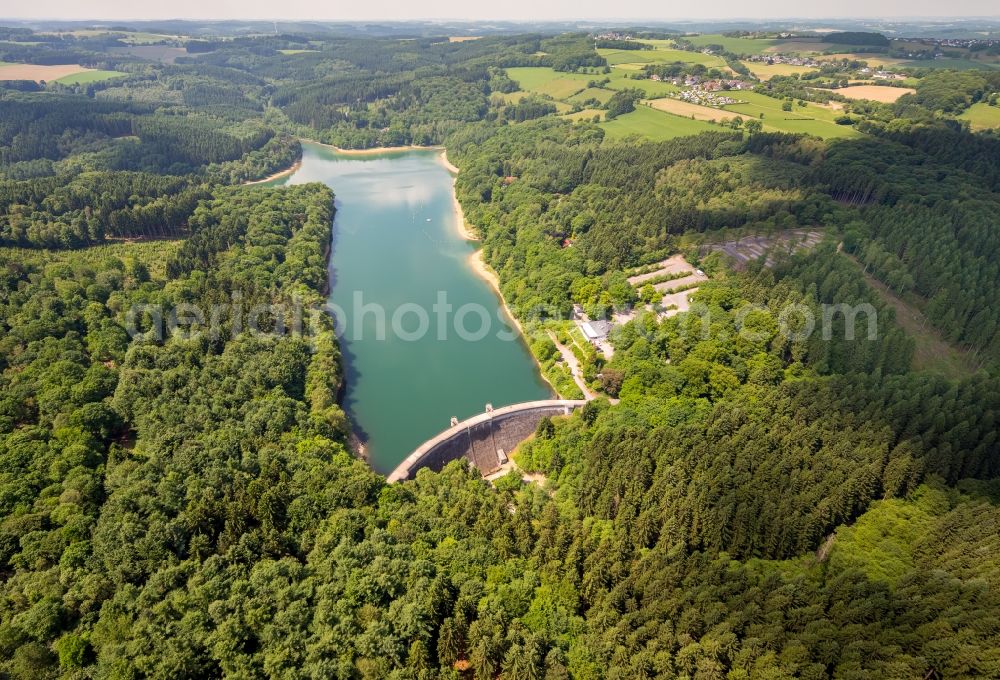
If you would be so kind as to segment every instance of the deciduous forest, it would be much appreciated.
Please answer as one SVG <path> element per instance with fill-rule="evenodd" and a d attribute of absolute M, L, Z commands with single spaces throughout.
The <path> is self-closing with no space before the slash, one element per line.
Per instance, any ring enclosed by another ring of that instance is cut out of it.
<path fill-rule="evenodd" d="M 862 62 L 845 58 L 805 76 L 751 77 L 731 39 L 722 55 L 706 54 L 678 34 L 650 35 L 648 44 L 614 35 L 497 32 L 477 39 L 319 32 L 305 26 L 289 33 L 205 35 L 160 39 L 169 59 L 136 50 L 128 31 L 64 33 L 1 28 L 0 63 L 70 64 L 122 74 L 87 82 L 0 80 L 0 678 L 344 678 L 557 680 L 563 678 L 1000 678 L 1000 373 L 1000 136 L 959 119 L 971 107 L 996 103 L 997 71 L 921 70 L 913 91 L 892 102 L 850 102 L 834 88 L 817 94 L 816 79 L 857 77 Z M 455 195 L 539 361 L 556 362 L 560 323 L 578 309 L 597 319 L 635 310 L 609 337 L 613 355 L 587 349 L 580 378 L 599 395 L 570 416 L 546 418 L 512 456 L 520 469 L 490 482 L 463 461 L 390 485 L 356 454 L 341 396 L 346 367 L 331 315 L 317 314 L 298 332 L 243 333 L 262 304 L 281 311 L 263 320 L 264 331 L 293 326 L 296 310 L 325 300 L 336 210 L 333 191 L 319 183 L 280 187 L 250 185 L 299 161 L 303 138 L 347 148 L 442 144 L 457 167 Z M 668 80 L 705 76 L 707 55 L 727 78 L 753 78 L 746 91 L 800 107 L 838 104 L 852 135 L 835 138 L 770 129 L 771 114 L 706 122 L 709 131 L 660 138 L 612 135 L 607 125 L 647 113 L 693 122 L 645 105 Z M 655 308 L 652 294 L 627 279 L 681 253 L 707 278 L 681 313 Z M 818 245 L 737 263 L 716 247 L 747 236 L 773 237 L 814 229 Z M 864 305 L 878 316 L 833 314 L 831 335 L 781 333 L 777 320 L 790 306 L 819 318 L 831 304 Z M 934 370 L 923 350 L 929 335 L 962 358 L 962 370 Z M 887 49 L 882 35 L 848 30 L 836 42 Z M 225 308 L 218 324 L 180 321 L 186 308 Z M 511 69 L 548 78 L 569 93 L 551 94 Z M 683 59 L 654 61 L 667 39 Z"/>

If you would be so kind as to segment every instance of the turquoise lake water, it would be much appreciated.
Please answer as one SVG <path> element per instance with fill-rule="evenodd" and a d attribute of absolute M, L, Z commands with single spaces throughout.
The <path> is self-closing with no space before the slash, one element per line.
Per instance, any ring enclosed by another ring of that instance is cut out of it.
<path fill-rule="evenodd" d="M 343 404 L 365 446 L 371 467 L 386 474 L 422 442 L 449 426 L 451 416 L 462 419 L 483 411 L 487 402 L 497 406 L 553 396 L 527 349 L 503 313 L 498 296 L 468 263 L 476 247 L 459 236 L 453 202 L 452 177 L 434 151 L 387 152 L 375 155 L 347 155 L 319 145 L 304 143 L 302 164 L 295 173 L 272 184 L 326 183 L 337 193 L 331 266 L 331 300 L 341 325 L 341 347 L 345 360 L 346 389 Z"/>

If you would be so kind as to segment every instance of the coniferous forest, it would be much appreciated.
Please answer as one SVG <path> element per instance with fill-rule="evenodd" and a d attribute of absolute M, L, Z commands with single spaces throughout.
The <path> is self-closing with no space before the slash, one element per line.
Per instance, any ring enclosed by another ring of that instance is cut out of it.
<path fill-rule="evenodd" d="M 699 47 L 676 33 L 601 37 L 581 31 L 500 32 L 469 41 L 426 33 L 376 35 L 304 25 L 287 32 L 216 31 L 162 40 L 169 60 L 134 48 L 126 31 L 65 33 L 0 27 L 0 64 L 75 64 L 119 76 L 75 82 L 0 81 L 0 678 L 237 678 L 556 679 L 1000 678 L 1000 252 L 1000 136 L 961 117 L 996 104 L 1000 71 L 911 68 L 913 91 L 890 103 L 852 100 L 811 83 L 857 76 L 861 66 L 845 57 L 803 75 L 753 79 L 752 93 L 804 108 L 836 103 L 852 134 L 834 138 L 770 128 L 771 116 L 657 139 L 613 127 L 648 113 L 644 100 L 667 80 L 707 74 Z M 596 318 L 634 307 L 610 338 L 614 353 L 581 355 L 582 379 L 599 395 L 570 416 L 546 418 L 512 456 L 521 470 L 488 482 L 461 460 L 392 485 L 358 457 L 341 397 L 346 368 L 331 316 L 320 313 L 296 333 L 242 333 L 264 304 L 283 311 L 264 320 L 265 331 L 293 324 L 296 307 L 321 305 L 327 294 L 335 195 L 326 185 L 253 186 L 302 157 L 302 139 L 353 149 L 405 145 L 446 146 L 466 219 L 540 363 L 552 362 L 574 306 Z M 664 314 L 628 278 L 679 252 L 707 274 L 687 312 Z M 749 235 L 779 236 L 792 230 L 818 230 L 817 246 L 736 264 L 715 247 Z M 790 305 L 820 317 L 831 304 L 866 305 L 878 313 L 872 340 L 867 317 L 834 316 L 832 336 L 783 334 L 776 320 Z M 214 305 L 227 309 L 212 334 L 168 320 Z M 643 62 L 666 39 L 687 58 L 621 73 L 622 58 Z M 838 33 L 842 45 L 895 49 L 880 33 Z M 753 64 L 728 34 L 716 69 Z M 945 369 L 928 338 L 956 357 Z"/>

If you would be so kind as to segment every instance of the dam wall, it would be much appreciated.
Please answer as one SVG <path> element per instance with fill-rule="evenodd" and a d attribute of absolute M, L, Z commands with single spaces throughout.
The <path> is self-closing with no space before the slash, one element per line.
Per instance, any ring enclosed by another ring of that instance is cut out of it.
<path fill-rule="evenodd" d="M 543 417 L 567 415 L 585 404 L 585 400 L 544 400 L 515 404 L 497 409 L 489 409 L 485 412 L 458 423 L 421 445 L 387 476 L 387 481 L 391 483 L 413 478 L 419 469 L 428 468 L 437 471 L 453 460 L 465 457 L 485 475 L 495 471 L 507 462 L 507 455 L 523 441 L 532 435 Z"/>

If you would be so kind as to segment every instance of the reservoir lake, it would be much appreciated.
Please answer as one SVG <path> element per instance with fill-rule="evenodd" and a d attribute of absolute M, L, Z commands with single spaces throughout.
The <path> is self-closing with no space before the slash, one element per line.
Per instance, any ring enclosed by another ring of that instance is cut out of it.
<path fill-rule="evenodd" d="M 387 474 L 421 443 L 449 426 L 451 416 L 463 419 L 484 411 L 487 403 L 499 406 L 553 396 L 522 339 L 505 313 L 498 295 L 469 263 L 476 247 L 461 236 L 454 202 L 453 178 L 442 162 L 439 150 L 390 151 L 373 154 L 351 154 L 304 141 L 302 164 L 291 174 L 267 183 L 272 186 L 319 182 L 329 185 L 336 195 L 329 296 L 338 324 L 346 384 L 342 402 L 372 468 Z"/>

